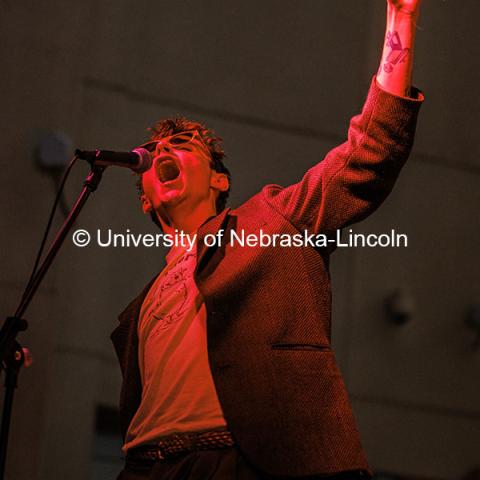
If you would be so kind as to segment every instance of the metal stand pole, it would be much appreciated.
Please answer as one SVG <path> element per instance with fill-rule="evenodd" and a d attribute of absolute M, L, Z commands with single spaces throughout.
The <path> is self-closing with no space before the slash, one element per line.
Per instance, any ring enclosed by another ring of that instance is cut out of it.
<path fill-rule="evenodd" d="M 25 354 L 20 344 L 16 341 L 16 337 L 19 332 L 27 329 L 27 322 L 22 318 L 32 299 L 58 252 L 72 226 L 90 195 L 99 185 L 105 167 L 93 166 L 84 183 L 84 187 L 70 213 L 58 233 L 41 265 L 30 283 L 28 290 L 22 298 L 14 316 L 7 318 L 0 332 L 0 369 L 6 370 L 5 395 L 0 433 L 0 480 L 4 480 L 9 428 L 11 419 L 14 391 L 17 385 L 19 371 L 25 360 Z"/>

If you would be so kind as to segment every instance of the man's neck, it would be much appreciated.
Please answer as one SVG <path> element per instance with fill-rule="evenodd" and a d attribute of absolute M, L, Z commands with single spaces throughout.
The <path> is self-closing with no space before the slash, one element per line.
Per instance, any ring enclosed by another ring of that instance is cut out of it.
<path fill-rule="evenodd" d="M 170 234 L 175 234 L 175 230 L 187 233 L 195 233 L 201 225 L 209 218 L 216 215 L 215 206 L 210 204 L 202 203 L 193 208 L 191 205 L 177 205 L 171 208 L 166 208 L 164 211 L 157 215 L 162 226 L 163 232 Z"/>

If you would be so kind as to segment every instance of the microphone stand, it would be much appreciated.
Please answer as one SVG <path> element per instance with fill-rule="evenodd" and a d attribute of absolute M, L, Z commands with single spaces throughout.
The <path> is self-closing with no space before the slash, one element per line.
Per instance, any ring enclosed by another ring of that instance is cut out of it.
<path fill-rule="evenodd" d="M 21 366 L 29 362 L 26 352 L 16 340 L 17 333 L 27 329 L 27 321 L 22 318 L 34 295 L 51 265 L 68 233 L 86 202 L 90 194 L 96 190 L 101 180 L 103 172 L 106 167 L 94 165 L 92 161 L 91 169 L 84 182 L 84 186 L 78 198 L 52 244 L 43 262 L 32 279 L 14 315 L 6 319 L 0 331 L 0 373 L 3 368 L 6 372 L 4 401 L 0 431 L 0 480 L 4 479 L 9 429 L 13 402 L 14 391 L 17 386 L 18 376 Z"/>

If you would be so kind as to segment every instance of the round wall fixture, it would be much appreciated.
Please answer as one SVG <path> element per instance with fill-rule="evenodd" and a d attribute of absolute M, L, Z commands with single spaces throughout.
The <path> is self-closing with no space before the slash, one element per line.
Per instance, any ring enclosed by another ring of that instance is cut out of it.
<path fill-rule="evenodd" d="M 389 320 L 398 325 L 402 325 L 410 321 L 415 312 L 415 300 L 410 291 L 402 288 L 396 288 L 386 299 L 386 309 Z"/>
<path fill-rule="evenodd" d="M 59 131 L 54 131 L 43 134 L 39 141 L 35 150 L 35 163 L 43 170 L 57 172 L 63 170 L 72 156 L 73 148 L 73 143 L 71 138 L 63 132 Z"/>

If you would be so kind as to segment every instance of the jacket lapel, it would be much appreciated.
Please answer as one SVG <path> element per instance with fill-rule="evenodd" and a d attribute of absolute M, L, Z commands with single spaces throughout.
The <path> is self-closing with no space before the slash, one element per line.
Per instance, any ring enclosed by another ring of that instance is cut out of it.
<path fill-rule="evenodd" d="M 197 267 L 196 265 L 195 275 L 198 275 L 208 262 L 218 247 L 218 241 L 215 241 L 215 244 L 209 247 L 205 245 L 204 240 L 206 235 L 216 235 L 218 231 L 225 227 L 228 219 L 228 214 L 231 209 L 227 208 L 218 215 L 207 220 L 198 230 L 197 243 Z"/>
<path fill-rule="evenodd" d="M 128 364 L 136 363 L 136 348 L 135 339 L 137 339 L 137 326 L 142 304 L 151 286 L 159 274 L 156 274 L 142 291 L 125 309 L 118 317 L 120 323 L 111 334 L 111 339 L 114 345 L 123 373 L 127 370 Z"/>

